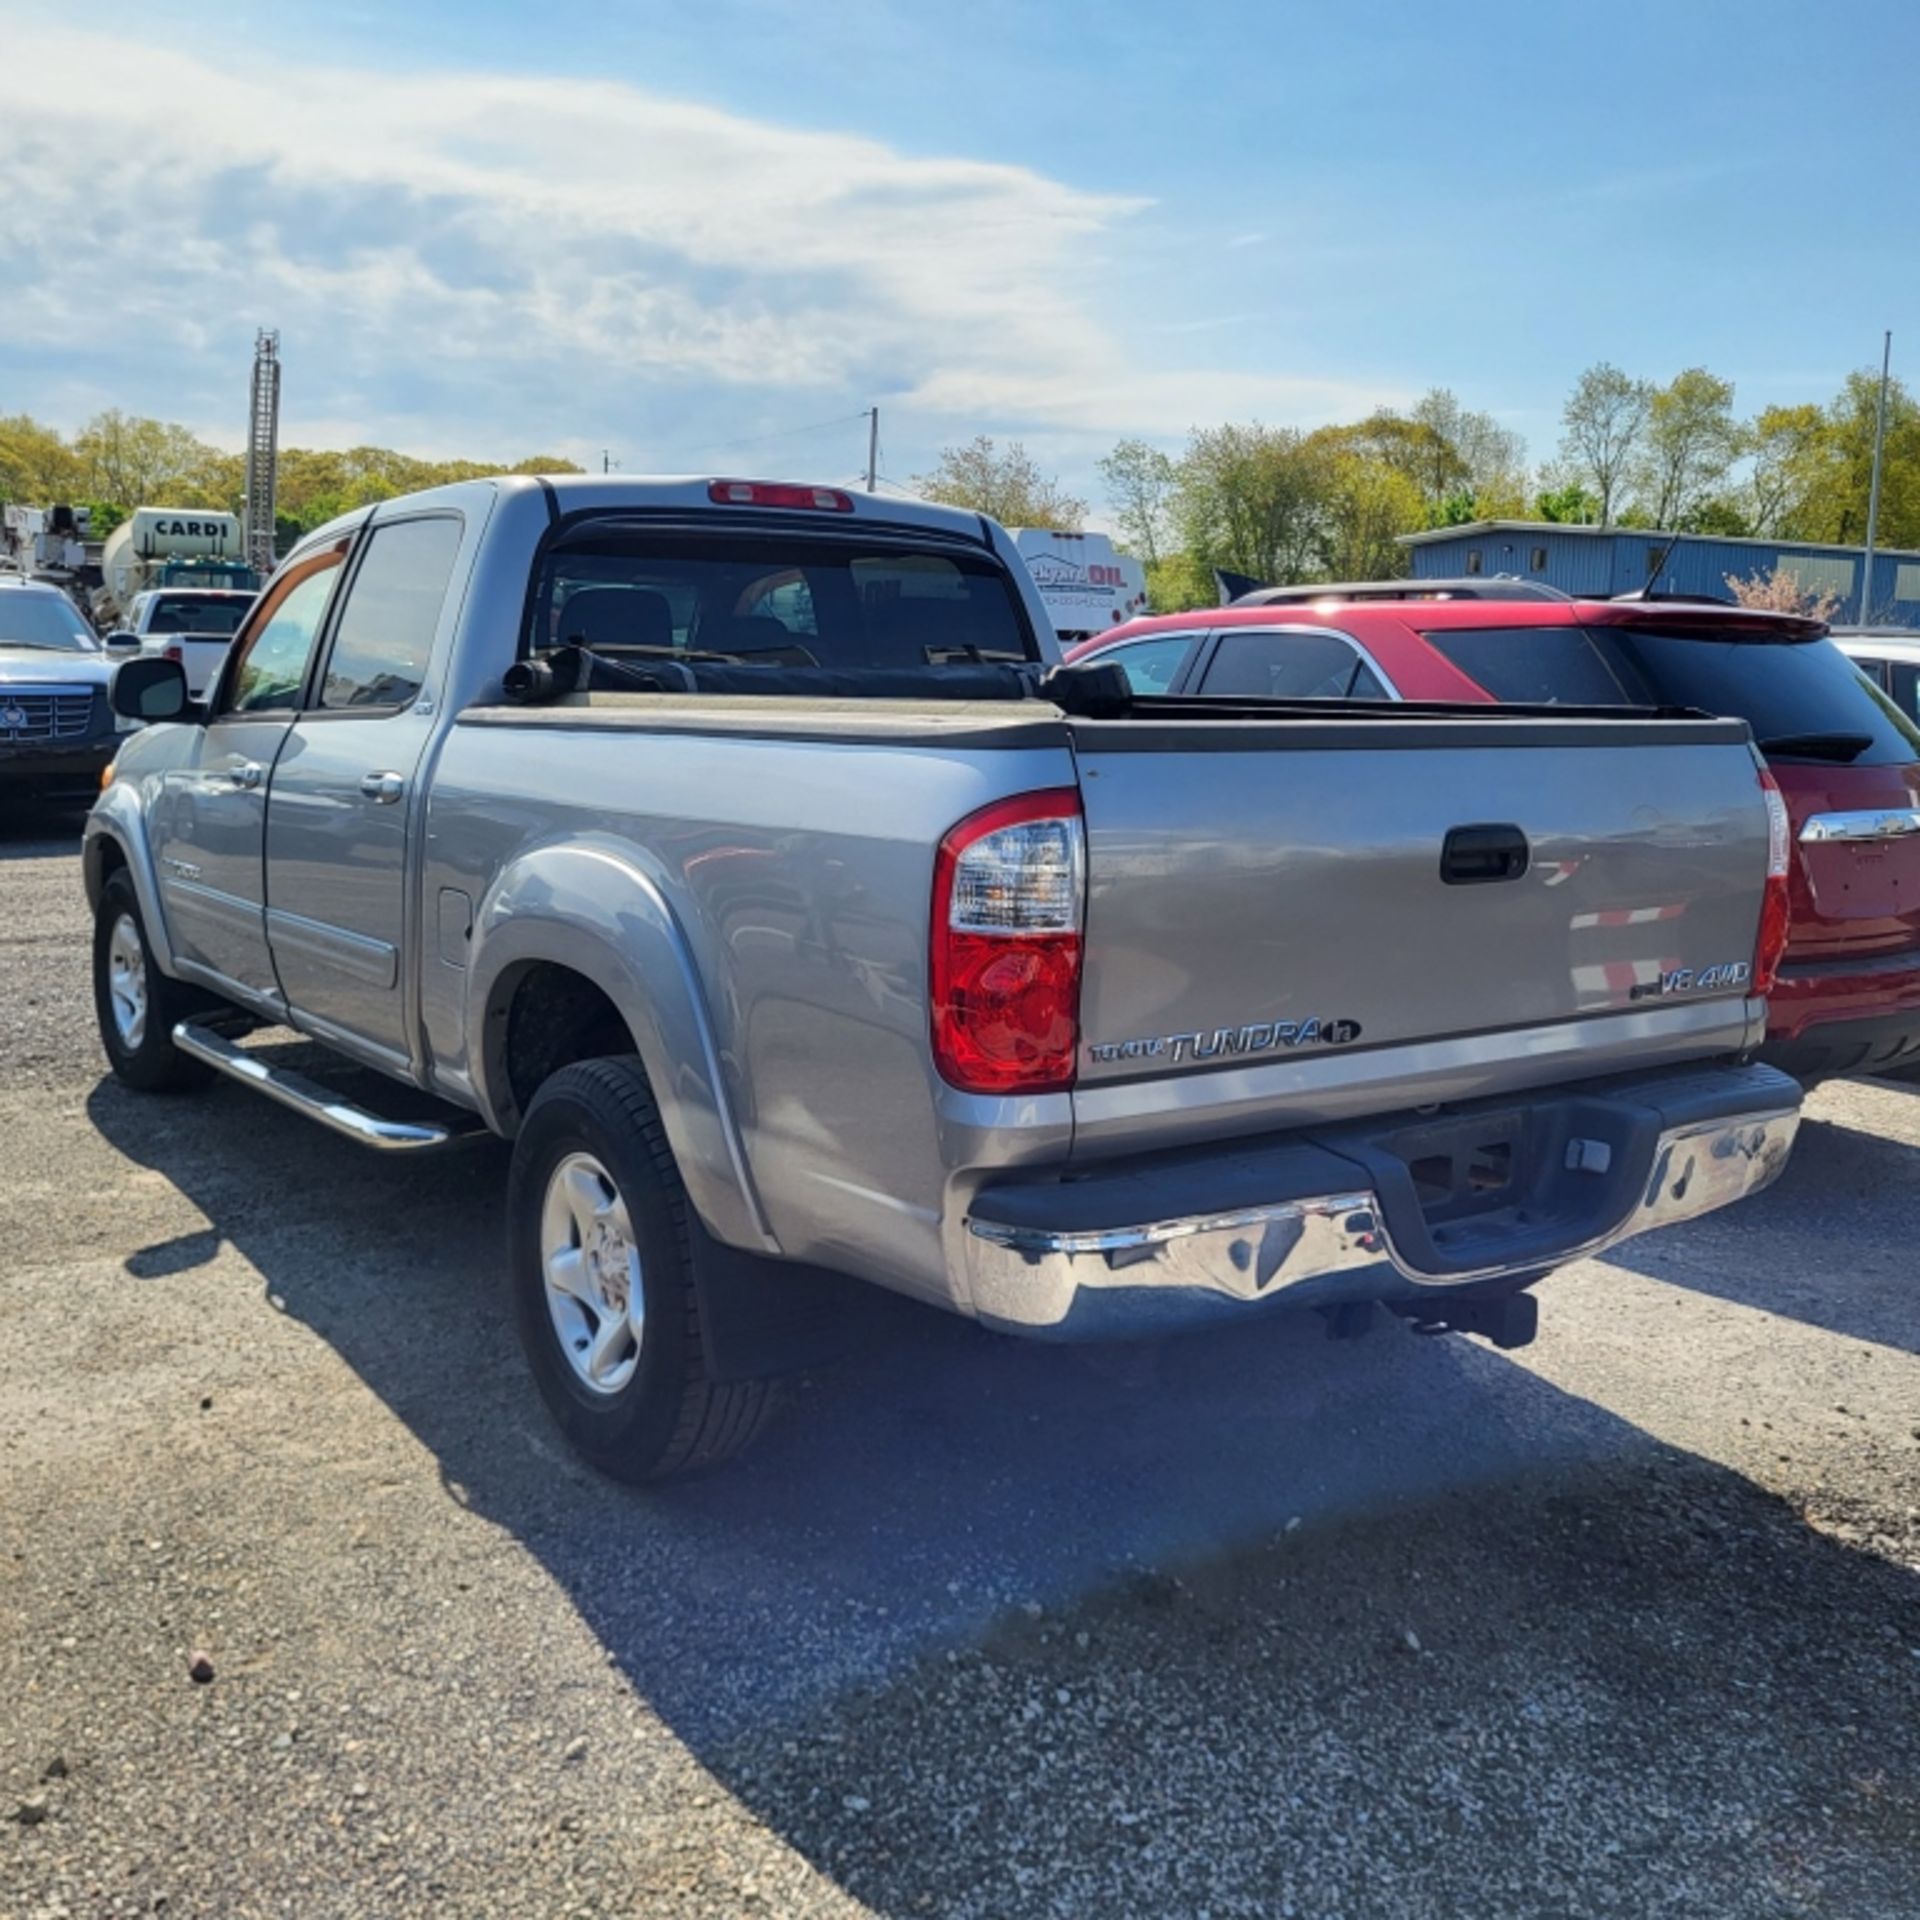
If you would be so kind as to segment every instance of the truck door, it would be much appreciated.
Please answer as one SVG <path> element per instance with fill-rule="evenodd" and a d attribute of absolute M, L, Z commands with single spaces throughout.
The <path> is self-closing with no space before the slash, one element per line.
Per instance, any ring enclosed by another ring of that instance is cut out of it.
<path fill-rule="evenodd" d="M 266 936 L 263 857 L 266 813 L 273 770 L 297 713 L 317 637 L 338 582 L 348 543 L 342 543 L 291 564 L 276 578 L 235 643 L 235 658 L 214 689 L 212 713 L 196 739 L 190 763 L 166 774 L 152 817 L 161 898 L 174 952 L 200 977 L 249 1000 L 277 1003 L 278 991 Z"/>
<path fill-rule="evenodd" d="M 452 623 L 449 589 L 465 530 L 461 516 L 440 512 L 375 523 L 362 543 L 322 658 L 276 770 L 266 828 L 267 932 L 278 977 L 297 1025 L 382 1063 L 404 1069 L 410 1059 L 402 987 L 409 826 L 424 819 L 416 779 L 435 721 L 428 676 L 437 636 Z"/>

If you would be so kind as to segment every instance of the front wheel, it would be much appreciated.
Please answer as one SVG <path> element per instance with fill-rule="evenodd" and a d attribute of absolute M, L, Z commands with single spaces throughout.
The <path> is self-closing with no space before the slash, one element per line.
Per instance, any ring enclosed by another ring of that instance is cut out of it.
<path fill-rule="evenodd" d="M 508 1191 L 509 1270 L 515 1317 L 532 1372 L 549 1410 L 574 1447 L 596 1468 L 630 1483 L 663 1479 L 725 1461 L 755 1437 L 770 1411 L 771 1389 L 765 1381 L 717 1383 L 706 1372 L 686 1196 L 648 1083 L 637 1059 L 626 1057 L 581 1062 L 555 1073 L 535 1094 L 515 1144 Z"/>
<path fill-rule="evenodd" d="M 104 885 L 96 914 L 93 947 L 94 998 L 100 1034 L 113 1074 L 124 1083 L 143 1091 L 177 1091 L 204 1084 L 211 1070 L 178 1049 L 171 1040 L 174 1024 L 205 1006 L 205 998 L 162 973 L 154 962 L 132 881 L 124 869 L 113 873 Z"/>

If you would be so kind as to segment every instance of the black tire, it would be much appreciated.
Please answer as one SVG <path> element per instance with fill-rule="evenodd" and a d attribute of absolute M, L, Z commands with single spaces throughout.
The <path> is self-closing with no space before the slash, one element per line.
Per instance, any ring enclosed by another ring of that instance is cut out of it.
<path fill-rule="evenodd" d="M 734 1456 L 761 1431 L 774 1401 L 768 1381 L 714 1382 L 706 1371 L 686 1195 L 647 1080 L 636 1057 L 579 1062 L 554 1074 L 537 1090 L 515 1143 L 508 1188 L 509 1278 L 514 1314 L 529 1363 L 547 1408 L 574 1448 L 600 1471 L 625 1482 L 657 1481 L 711 1467 Z M 586 1382 L 567 1353 L 550 1301 L 541 1234 L 550 1187 L 566 1161 L 589 1155 L 609 1178 L 630 1223 L 644 1305 L 636 1364 L 618 1390 L 604 1391 Z"/>
<path fill-rule="evenodd" d="M 175 1023 L 212 1006 L 211 998 L 163 974 L 155 963 L 133 884 L 124 868 L 107 878 L 96 910 L 93 943 L 94 1000 L 101 1040 L 115 1078 L 144 1092 L 178 1092 L 205 1085 L 212 1070 L 179 1050 L 171 1038 Z M 144 1023 L 136 1041 L 129 1042 L 116 1015 L 113 990 L 112 957 L 116 929 L 128 923 L 139 948 L 146 1000 Z"/>

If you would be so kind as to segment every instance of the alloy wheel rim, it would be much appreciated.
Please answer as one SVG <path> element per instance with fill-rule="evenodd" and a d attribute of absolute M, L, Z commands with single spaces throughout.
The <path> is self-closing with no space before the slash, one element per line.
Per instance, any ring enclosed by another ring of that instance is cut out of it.
<path fill-rule="evenodd" d="M 542 1209 L 540 1246 L 547 1305 L 560 1347 L 579 1383 L 595 1395 L 614 1396 L 628 1384 L 638 1366 L 643 1341 L 645 1304 L 641 1264 L 625 1200 L 605 1167 L 590 1153 L 572 1153 L 560 1160 L 550 1174 Z"/>
<path fill-rule="evenodd" d="M 148 988 L 144 948 L 138 929 L 131 916 L 123 913 L 117 918 L 110 933 L 108 947 L 108 986 L 111 1011 L 117 1037 L 128 1052 L 137 1051 L 144 1039 L 148 1014 Z"/>

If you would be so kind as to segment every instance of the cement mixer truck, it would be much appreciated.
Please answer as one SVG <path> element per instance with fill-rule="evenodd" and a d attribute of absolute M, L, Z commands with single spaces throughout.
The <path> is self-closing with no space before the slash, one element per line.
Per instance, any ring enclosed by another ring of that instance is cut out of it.
<path fill-rule="evenodd" d="M 161 587 L 217 589 L 253 593 L 263 584 L 255 570 L 245 562 L 241 520 L 234 514 L 201 509 L 141 507 L 108 537 L 101 554 L 103 583 L 95 597 L 94 612 L 103 629 L 124 626 L 137 594 Z"/>

